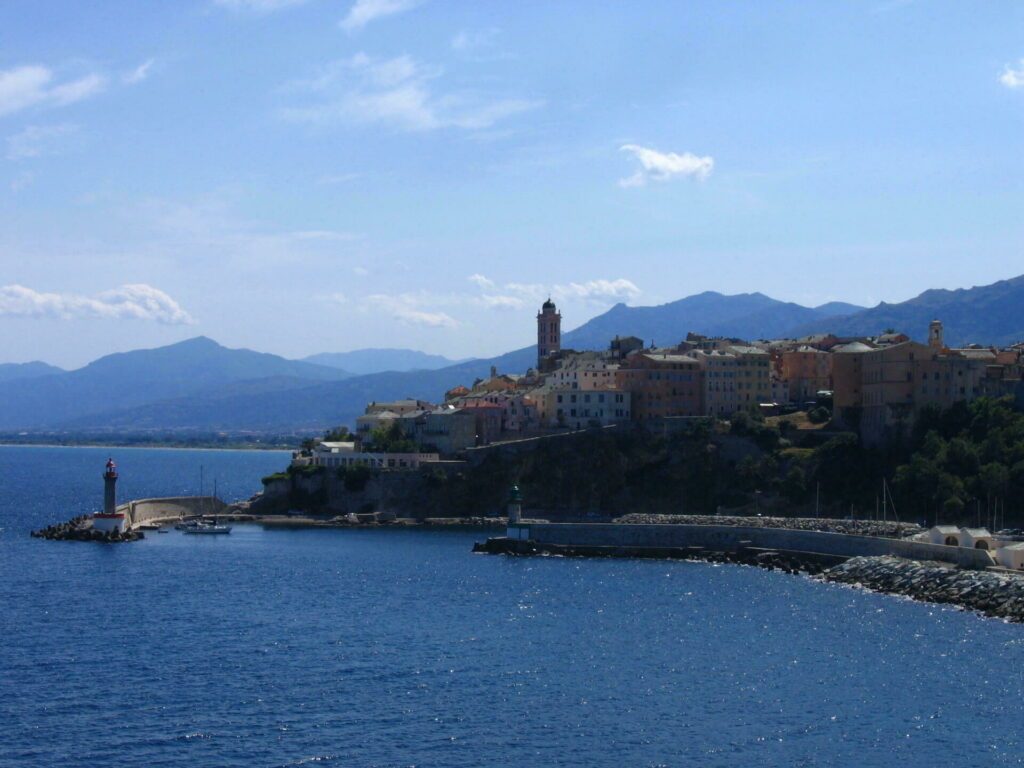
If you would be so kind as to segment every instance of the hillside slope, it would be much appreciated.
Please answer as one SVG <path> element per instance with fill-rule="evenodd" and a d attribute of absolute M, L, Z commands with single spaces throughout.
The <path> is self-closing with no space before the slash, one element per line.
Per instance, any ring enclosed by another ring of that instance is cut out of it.
<path fill-rule="evenodd" d="M 344 378 L 345 374 L 334 369 L 243 349 L 228 349 L 205 337 L 198 337 L 165 347 L 114 354 L 101 358 L 78 370 L 0 383 L 0 429 L 25 429 L 47 427 L 78 421 L 90 415 L 119 410 L 179 397 L 235 382 L 286 376 L 301 384 Z"/>
<path fill-rule="evenodd" d="M 793 329 L 794 336 L 829 331 L 840 335 L 861 336 L 874 335 L 889 328 L 904 332 L 916 339 L 927 339 L 929 321 L 940 319 L 944 325 L 946 344 L 956 346 L 977 343 L 985 345 L 1007 345 L 1024 340 L 1024 275 L 988 285 L 956 290 L 933 289 L 905 302 L 893 304 L 882 303 L 875 307 L 848 316 L 817 319 Z"/>

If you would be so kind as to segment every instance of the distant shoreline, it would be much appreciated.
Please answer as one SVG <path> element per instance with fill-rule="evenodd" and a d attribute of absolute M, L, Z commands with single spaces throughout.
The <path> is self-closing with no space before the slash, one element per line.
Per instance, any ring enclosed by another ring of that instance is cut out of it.
<path fill-rule="evenodd" d="M 117 443 L 74 442 L 64 443 L 32 442 L 15 442 L 0 440 L 0 448 L 12 447 L 27 448 L 108 448 L 112 450 L 157 449 L 167 450 L 196 451 L 251 451 L 274 452 L 290 452 L 297 448 L 286 446 L 263 446 L 252 444 L 242 444 L 235 446 L 191 445 L 176 443 L 141 443 L 128 445 Z"/>

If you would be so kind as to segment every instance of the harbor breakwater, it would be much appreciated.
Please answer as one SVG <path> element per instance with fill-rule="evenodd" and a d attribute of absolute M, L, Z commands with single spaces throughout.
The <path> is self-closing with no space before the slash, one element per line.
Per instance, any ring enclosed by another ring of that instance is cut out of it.
<path fill-rule="evenodd" d="M 821 578 L 827 581 L 862 587 L 880 592 L 908 596 L 916 600 L 944 604 L 951 604 L 990 616 L 1017 622 L 1024 622 L 1024 578 L 1016 575 L 990 571 L 976 571 L 956 569 L 934 563 L 919 562 L 888 556 L 878 557 L 856 557 L 823 572 Z"/>
<path fill-rule="evenodd" d="M 747 547 L 784 552 L 810 553 L 847 559 L 852 557 L 890 555 L 915 560 L 934 560 L 968 568 L 984 569 L 994 564 L 990 551 L 934 544 L 926 542 L 870 535 L 838 533 L 827 531 L 741 525 L 558 523 L 526 521 L 511 527 L 517 538 L 530 541 L 540 547 L 552 546 L 573 547 L 579 549 L 590 547 L 609 547 L 643 556 L 648 551 L 695 548 L 717 552 L 735 552 Z"/>

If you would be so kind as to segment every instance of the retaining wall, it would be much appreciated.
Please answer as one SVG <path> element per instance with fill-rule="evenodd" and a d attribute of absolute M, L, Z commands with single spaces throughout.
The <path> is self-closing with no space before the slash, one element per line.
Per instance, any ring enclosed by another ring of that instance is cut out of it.
<path fill-rule="evenodd" d="M 759 548 L 811 552 L 845 557 L 890 555 L 915 560 L 936 560 L 970 568 L 983 568 L 994 564 L 991 553 L 987 551 L 905 540 L 812 531 L 712 525 L 657 525 L 546 523 L 527 523 L 521 525 L 529 530 L 528 538 L 543 544 L 637 547 L 702 547 L 713 550 L 730 551 L 743 544 Z"/>

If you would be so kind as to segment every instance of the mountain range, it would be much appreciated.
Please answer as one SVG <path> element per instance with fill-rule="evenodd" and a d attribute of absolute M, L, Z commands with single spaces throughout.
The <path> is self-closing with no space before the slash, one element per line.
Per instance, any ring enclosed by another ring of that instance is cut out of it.
<path fill-rule="evenodd" d="M 422 370 L 434 370 L 451 366 L 465 361 L 450 359 L 446 357 L 409 349 L 377 348 L 367 348 L 347 352 L 335 353 L 321 353 L 302 358 L 306 362 L 343 370 L 352 375 L 365 375 L 387 371 L 400 372 Z"/>
<path fill-rule="evenodd" d="M 299 361 L 243 349 L 228 349 L 207 338 L 200 337 L 161 348 L 108 355 L 78 370 L 66 371 L 41 363 L 0 366 L 0 431 L 40 432 L 105 430 L 128 433 L 148 430 L 202 432 L 309 432 L 352 422 L 368 402 L 410 397 L 439 401 L 446 389 L 487 375 L 492 365 L 502 372 L 522 372 L 535 363 L 535 347 L 525 347 L 494 358 L 454 362 L 410 350 L 379 350 L 317 355 Z M 563 335 L 563 346 L 576 349 L 602 349 L 615 336 L 631 335 L 668 347 L 692 332 L 747 338 L 793 338 L 820 332 L 866 337 L 894 327 L 922 340 L 932 319 L 944 320 L 947 344 L 955 346 L 973 342 L 1002 345 L 1024 339 L 1024 276 L 986 286 L 960 290 L 930 290 L 906 302 L 863 308 L 836 302 L 813 308 L 779 301 L 758 293 L 727 296 L 709 291 L 659 306 L 634 308 L 619 304 Z"/>

